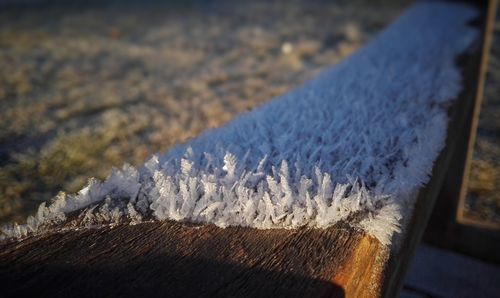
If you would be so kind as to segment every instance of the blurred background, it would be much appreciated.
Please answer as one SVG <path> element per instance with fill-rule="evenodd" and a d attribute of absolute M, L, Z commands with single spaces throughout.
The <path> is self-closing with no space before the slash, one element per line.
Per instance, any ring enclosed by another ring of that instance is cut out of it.
<path fill-rule="evenodd" d="M 120 166 L 125 162 L 140 166 L 150 154 L 165 151 L 208 128 L 219 126 L 235 116 L 293 88 L 316 75 L 324 68 L 336 64 L 368 41 L 404 9 L 409 1 L 305 1 L 174 1 L 88 1 L 0 0 L 0 223 L 14 220 L 22 222 L 43 201 L 49 200 L 60 191 L 72 193 L 82 188 L 90 177 L 106 178 L 113 166 Z M 500 15 L 498 14 L 475 152 L 464 216 L 500 225 Z"/>

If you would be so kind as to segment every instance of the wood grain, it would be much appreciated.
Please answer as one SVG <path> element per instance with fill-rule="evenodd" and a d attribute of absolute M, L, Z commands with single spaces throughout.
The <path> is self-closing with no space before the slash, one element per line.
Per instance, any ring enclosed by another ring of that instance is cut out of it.
<path fill-rule="evenodd" d="M 360 297 L 371 297 L 379 295 L 380 288 L 375 280 L 381 280 L 384 266 L 384 259 L 388 254 L 376 240 L 342 224 L 327 229 L 265 230 L 233 227 L 222 229 L 212 225 L 196 226 L 173 222 L 153 222 L 132 226 L 126 225 L 98 229 L 74 231 L 30 238 L 20 242 L 3 243 L 0 247 L 0 279 L 3 283 L 2 293 L 7 295 L 37 295 L 54 297 L 81 296 L 150 296 L 175 297 L 220 296 L 253 297 L 259 296 L 316 297 L 343 297 L 348 293 Z"/>

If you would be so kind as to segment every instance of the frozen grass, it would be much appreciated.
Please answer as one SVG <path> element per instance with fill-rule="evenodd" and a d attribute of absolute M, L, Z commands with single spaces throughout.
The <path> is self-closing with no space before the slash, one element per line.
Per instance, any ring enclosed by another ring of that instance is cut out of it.
<path fill-rule="evenodd" d="M 102 183 L 94 180 L 76 195 L 67 197 L 62 195 L 48 207 L 41 206 L 37 215 L 28 219 L 27 225 L 14 227 L 5 231 L 7 235 L 21 236 L 42 230 L 53 223 L 63 221 L 67 213 L 89 207 L 80 216 L 85 224 L 112 221 L 127 216 L 134 222 L 152 213 L 155 218 L 210 223 L 223 227 L 234 225 L 262 228 L 294 228 L 302 226 L 325 228 L 341 221 L 363 230 L 389 246 L 394 233 L 400 231 L 401 219 L 412 209 L 416 191 L 428 181 L 433 164 L 444 144 L 447 125 L 447 108 L 460 91 L 460 74 L 455 64 L 456 57 L 467 49 L 476 32 L 465 24 L 477 14 L 470 7 L 454 4 L 422 3 L 410 9 L 371 43 L 335 67 L 324 72 L 303 86 L 235 119 L 222 127 L 209 131 L 161 156 L 151 158 L 139 172 L 129 165 L 115 172 Z"/>

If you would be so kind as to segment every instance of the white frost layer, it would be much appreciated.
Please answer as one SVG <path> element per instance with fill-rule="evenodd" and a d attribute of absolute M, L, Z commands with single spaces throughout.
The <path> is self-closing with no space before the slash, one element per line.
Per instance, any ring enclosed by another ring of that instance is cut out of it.
<path fill-rule="evenodd" d="M 328 227 L 342 220 L 371 234 L 385 244 L 390 244 L 393 233 L 400 230 L 400 218 L 414 203 L 411 194 L 428 181 L 433 163 L 444 145 L 447 123 L 447 108 L 460 91 L 460 74 L 455 65 L 456 56 L 465 51 L 477 34 L 465 24 L 477 14 L 472 8 L 456 4 L 420 3 L 410 9 L 371 43 L 334 68 L 328 70 L 303 86 L 237 118 L 223 127 L 206 132 L 186 144 L 180 145 L 161 157 L 154 156 L 139 172 L 129 165 L 114 173 L 103 183 L 94 180 L 75 196 L 59 196 L 48 208 L 43 204 L 36 216 L 30 217 L 26 225 L 12 227 L 4 231 L 8 236 L 20 236 L 39 231 L 51 223 L 63 221 L 67 213 L 106 200 L 97 214 L 105 219 L 118 218 L 125 215 L 138 220 L 143 216 L 151 215 L 160 220 L 167 219 L 211 223 L 223 227 L 236 225 L 263 228 Z M 85 211 L 84 220 L 91 220 L 95 207 Z M 113 208 L 113 200 L 129 202 Z"/>

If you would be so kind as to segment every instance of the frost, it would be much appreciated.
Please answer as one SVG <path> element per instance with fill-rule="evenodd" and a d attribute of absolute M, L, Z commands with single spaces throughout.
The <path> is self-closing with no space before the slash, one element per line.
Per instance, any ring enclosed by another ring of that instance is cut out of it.
<path fill-rule="evenodd" d="M 3 231 L 9 237 L 23 237 L 64 221 L 70 212 L 80 210 L 79 225 L 92 226 L 126 220 L 135 224 L 149 217 L 156 219 L 212 223 L 221 227 L 242 226 L 261 228 L 295 228 L 303 226 L 325 228 L 343 221 L 376 237 L 384 244 L 390 245 L 393 234 L 402 230 L 402 220 L 415 203 L 414 194 L 429 178 L 433 164 L 444 144 L 447 124 L 446 108 L 460 91 L 460 74 L 454 65 L 456 56 L 465 51 L 477 34 L 465 24 L 477 14 L 472 8 L 460 4 L 420 3 L 410 9 L 371 43 L 335 67 L 326 71 L 310 82 L 246 114 L 241 115 L 225 126 L 209 131 L 161 156 L 154 156 L 138 171 L 127 165 L 121 170 L 115 170 L 103 183 L 93 180 L 76 195 L 59 195 L 49 207 L 42 204 L 37 214 L 29 218 L 26 225 L 14 225 Z"/>

